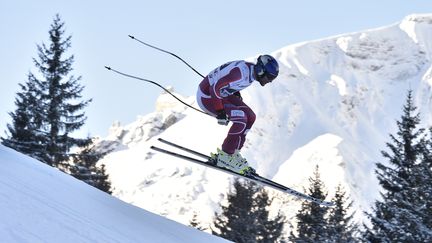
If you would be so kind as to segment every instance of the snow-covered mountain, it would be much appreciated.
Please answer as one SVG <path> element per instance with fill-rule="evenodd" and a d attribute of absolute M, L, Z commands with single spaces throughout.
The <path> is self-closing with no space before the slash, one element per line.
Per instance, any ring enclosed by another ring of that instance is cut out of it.
<path fill-rule="evenodd" d="M 359 211 L 368 210 L 371 204 L 378 196 L 379 189 L 374 172 L 376 162 L 383 161 L 380 151 L 386 149 L 385 144 L 389 139 L 389 133 L 394 133 L 396 129 L 395 121 L 399 119 L 408 89 L 413 89 L 416 103 L 421 113 L 424 127 L 432 125 L 432 42 L 432 14 L 410 15 L 400 22 L 386 27 L 341 35 L 287 46 L 272 53 L 280 63 L 280 75 L 272 84 L 265 87 L 255 84 L 242 92 L 245 102 L 250 105 L 257 115 L 256 123 L 249 133 L 243 154 L 260 174 L 299 190 L 307 186 L 314 167 L 319 164 L 322 178 L 328 189 L 330 198 L 338 183 L 342 183 L 351 194 Z M 187 224 L 194 213 L 198 213 L 198 220 L 209 222 L 228 191 L 230 177 L 222 173 L 191 164 L 184 161 L 151 151 L 148 147 L 159 144 L 156 139 L 161 137 L 208 154 L 221 144 L 229 127 L 217 125 L 215 119 L 186 108 L 166 94 L 162 94 L 159 98 L 155 112 L 139 118 L 136 122 L 123 127 L 117 124 L 112 127 L 109 136 L 101 140 L 99 146 L 115 150 L 101 161 L 106 165 L 115 189 L 114 195 L 127 202 Z M 294 197 L 280 197 L 279 203 L 288 214 L 293 215 L 300 204 Z M 196 107 L 194 96 L 184 99 Z"/>
<path fill-rule="evenodd" d="M 40 162 L 0 145 L 0 211 L 1 218 L 0 227 L 0 242 L 16 243 L 27 242 L 78 243 L 91 242 L 112 243 L 117 242 L 126 243 L 147 242 L 151 243 L 182 242 L 228 242 L 225 240 L 180 224 L 126 203 Z"/>

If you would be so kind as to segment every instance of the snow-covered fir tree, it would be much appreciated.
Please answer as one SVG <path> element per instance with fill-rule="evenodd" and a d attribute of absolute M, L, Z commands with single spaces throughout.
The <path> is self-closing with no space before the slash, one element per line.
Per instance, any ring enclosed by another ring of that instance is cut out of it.
<path fill-rule="evenodd" d="M 420 114 L 416 113 L 416 108 L 413 103 L 412 91 L 408 91 L 406 103 L 403 108 L 403 115 L 399 121 L 397 121 L 398 130 L 396 135 L 390 135 L 391 141 L 387 145 L 389 152 L 382 151 L 384 158 L 388 160 L 388 163 L 377 163 L 377 173 L 379 182 L 383 189 L 382 195 L 382 200 L 376 201 L 372 213 L 367 215 L 371 222 L 371 228 L 367 227 L 363 237 L 368 241 L 373 242 L 432 242 L 432 227 L 430 219 L 431 212 L 430 191 L 431 193 L 430 162 L 431 155 L 430 144 L 425 143 L 427 140 L 425 130 L 419 127 L 420 121 Z"/>
<path fill-rule="evenodd" d="M 235 189 L 228 194 L 228 206 L 222 206 L 222 212 L 216 215 L 214 222 L 214 229 L 212 229 L 213 234 L 238 243 L 257 242 L 285 242 L 282 234 L 285 218 L 283 215 L 279 214 L 274 218 L 269 218 L 268 211 L 268 206 L 272 203 L 266 191 L 260 188 L 254 183 L 248 181 L 244 182 L 236 179 L 233 186 Z"/>
<path fill-rule="evenodd" d="M 343 243 L 347 243 L 358 242 L 357 234 L 359 233 L 358 229 L 358 225 L 353 221 L 354 212 L 352 212 L 352 206 L 353 202 L 348 198 L 345 191 L 343 190 L 342 185 L 338 185 L 336 189 L 335 195 L 331 201 L 336 205 L 329 209 L 329 213 L 327 219 L 327 229 L 329 237 L 326 242 Z"/>
<path fill-rule="evenodd" d="M 289 240 L 293 242 L 309 242 L 313 243 L 318 242 L 325 242 L 329 237 L 326 216 L 328 208 L 309 201 L 303 201 L 301 208 L 296 215 L 297 225 L 296 230 L 291 232 Z M 310 186 L 308 190 L 307 194 L 318 199 L 325 200 L 327 193 L 324 184 L 321 180 L 319 170 L 319 166 L 316 166 L 312 177 L 309 178 Z"/>
<path fill-rule="evenodd" d="M 79 129 L 84 123 L 86 119 L 85 114 L 81 111 L 91 100 L 80 100 L 82 96 L 83 86 L 79 84 L 81 77 L 75 77 L 70 74 L 74 60 L 74 55 L 65 57 L 66 52 L 71 45 L 71 36 L 65 36 L 64 25 L 59 15 L 56 15 L 49 31 L 49 45 L 42 44 L 37 46 L 38 52 L 38 59 L 32 59 L 40 75 L 29 74 L 29 78 L 25 85 L 21 85 L 22 91 L 18 95 L 16 102 L 18 110 L 11 114 L 13 122 L 8 127 L 9 137 L 2 140 L 5 145 L 26 153 L 52 166 L 59 166 L 70 158 L 68 153 L 73 146 L 86 144 L 89 139 L 74 138 L 70 134 Z"/>

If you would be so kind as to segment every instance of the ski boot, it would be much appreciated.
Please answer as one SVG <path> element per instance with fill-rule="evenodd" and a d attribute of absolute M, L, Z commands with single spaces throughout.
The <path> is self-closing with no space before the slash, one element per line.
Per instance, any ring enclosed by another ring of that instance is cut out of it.
<path fill-rule="evenodd" d="M 216 166 L 225 168 L 237 173 L 245 176 L 256 175 L 255 169 L 248 165 L 248 163 L 246 159 L 242 157 L 238 150 L 236 150 L 234 154 L 229 154 L 218 148 L 216 153 L 212 153 L 211 155 L 212 161 L 214 161 L 216 165 Z"/>
<path fill-rule="evenodd" d="M 246 165 L 244 166 L 248 167 L 243 170 L 243 173 L 239 173 L 246 176 L 253 175 L 259 175 L 256 172 L 256 170 L 248 164 L 247 160 L 240 154 L 240 150 L 235 150 L 235 153 L 233 155 L 238 161 L 242 161 L 243 165 Z"/>

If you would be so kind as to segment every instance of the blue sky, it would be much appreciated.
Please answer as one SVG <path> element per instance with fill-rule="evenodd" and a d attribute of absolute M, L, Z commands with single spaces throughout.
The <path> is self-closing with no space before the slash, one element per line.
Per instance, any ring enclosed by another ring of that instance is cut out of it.
<path fill-rule="evenodd" d="M 66 34 L 72 35 L 72 46 L 67 53 L 75 56 L 73 75 L 82 77 L 82 84 L 87 87 L 83 93 L 85 98 L 93 98 L 93 102 L 85 109 L 88 119 L 80 134 L 84 136 L 107 135 L 109 126 L 115 121 L 120 121 L 124 125 L 134 121 L 137 116 L 149 113 L 154 110 L 155 101 L 161 90 L 155 86 L 119 76 L 106 70 L 103 66 L 107 65 L 127 73 L 154 80 L 165 86 L 172 85 L 176 91 L 186 96 L 194 95 L 201 78 L 179 61 L 168 55 L 143 46 L 129 38 L 129 34 L 142 40 L 173 52 L 180 56 L 205 75 L 218 65 L 227 61 L 247 58 L 262 53 L 269 53 L 291 44 L 318 39 L 335 35 L 386 26 L 400 21 L 407 15 L 414 13 L 432 13 L 432 2 L 425 0 L 413 0 L 313 1 L 309 0 L 295 1 L 286 0 L 268 1 L 191 0 L 175 1 L 160 0 L 156 1 L 130 0 L 117 1 L 83 0 L 67 1 L 51 0 L 29 1 L 17 0 L 0 2 L 0 83 L 0 136 L 4 136 L 5 125 L 11 121 L 8 112 L 15 110 L 14 100 L 19 88 L 18 83 L 24 83 L 29 70 L 37 74 L 31 59 L 37 57 L 37 44 L 48 43 L 48 31 L 55 15 L 59 13 L 66 26 Z"/>

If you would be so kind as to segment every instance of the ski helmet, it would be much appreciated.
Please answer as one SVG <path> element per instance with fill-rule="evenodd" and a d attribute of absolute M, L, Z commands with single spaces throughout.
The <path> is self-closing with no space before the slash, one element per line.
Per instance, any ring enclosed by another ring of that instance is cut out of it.
<path fill-rule="evenodd" d="M 278 76 L 279 70 L 278 62 L 271 56 L 269 55 L 260 55 L 257 60 L 257 64 L 255 66 L 255 72 L 257 79 L 263 87 L 267 83 L 271 82 Z"/>

